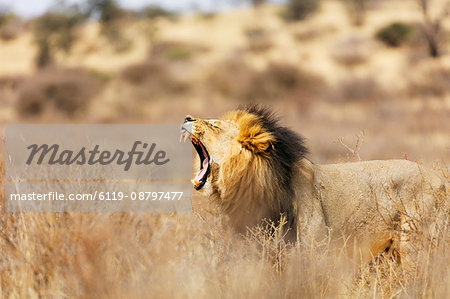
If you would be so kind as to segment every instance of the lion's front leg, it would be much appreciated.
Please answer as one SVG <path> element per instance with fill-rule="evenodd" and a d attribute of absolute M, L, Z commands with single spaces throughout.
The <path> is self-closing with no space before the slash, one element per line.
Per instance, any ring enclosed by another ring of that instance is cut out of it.
<path fill-rule="evenodd" d="M 297 212 L 298 218 L 296 225 L 297 229 L 297 241 L 303 246 L 309 247 L 310 246 L 315 246 L 328 243 L 330 235 L 330 231 L 326 224 L 325 218 L 322 210 L 319 204 L 312 202 L 303 201 L 299 207 Z"/>

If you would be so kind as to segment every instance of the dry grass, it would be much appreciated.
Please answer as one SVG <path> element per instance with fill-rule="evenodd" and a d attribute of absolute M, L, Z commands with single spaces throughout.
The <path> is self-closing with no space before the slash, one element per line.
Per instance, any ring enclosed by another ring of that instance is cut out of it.
<path fill-rule="evenodd" d="M 446 298 L 450 292 L 448 213 L 443 221 L 437 225 L 431 236 L 420 229 L 411 230 L 409 235 L 416 240 L 416 262 L 412 268 L 401 267 L 390 259 L 378 259 L 377 263 L 360 266 L 339 250 L 333 250 L 326 244 L 307 244 L 293 246 L 284 242 L 282 238 L 282 225 L 269 224 L 249 230 L 245 237 L 234 236 L 228 229 L 221 218 L 210 214 L 196 202 L 193 214 L 124 213 L 0 213 L 1 229 L 0 240 L 2 248 L 0 259 L 1 286 L 0 293 L 4 298 L 53 297 L 110 298 L 170 297 L 197 298 L 225 297 L 230 298 L 250 298 L 373 297 L 388 298 L 393 297 Z M 441 203 L 449 198 L 442 198 Z"/>

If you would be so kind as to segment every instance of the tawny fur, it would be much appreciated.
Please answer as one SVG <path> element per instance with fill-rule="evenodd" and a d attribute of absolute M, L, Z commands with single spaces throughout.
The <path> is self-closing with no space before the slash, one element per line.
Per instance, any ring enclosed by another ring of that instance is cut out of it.
<path fill-rule="evenodd" d="M 194 119 L 193 135 L 203 143 L 211 157 L 211 171 L 205 185 L 200 191 L 217 203 L 222 212 L 229 216 L 230 222 L 236 231 L 243 233 L 246 228 L 259 224 L 264 219 L 279 220 L 281 215 L 287 216 L 290 238 L 305 243 L 319 242 L 328 238 L 342 245 L 346 244 L 350 252 L 357 255 L 360 260 L 367 260 L 385 251 L 401 251 L 401 232 L 415 219 L 423 219 L 439 212 L 446 213 L 446 208 L 439 208 L 439 198 L 446 206 L 448 202 L 446 182 L 439 174 L 416 163 L 404 160 L 373 161 L 325 165 L 315 165 L 305 158 L 307 151 L 300 136 L 288 129 L 279 125 L 278 121 L 270 111 L 253 106 L 230 112 L 219 120 L 208 120 Z"/>

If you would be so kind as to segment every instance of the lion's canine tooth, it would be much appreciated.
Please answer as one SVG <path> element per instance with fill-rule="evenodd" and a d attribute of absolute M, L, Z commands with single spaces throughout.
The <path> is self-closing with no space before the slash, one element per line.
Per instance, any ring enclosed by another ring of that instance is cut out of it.
<path fill-rule="evenodd" d="M 180 141 L 179 139 L 180 143 L 181 143 L 187 132 L 184 128 L 181 130 Z"/>
<path fill-rule="evenodd" d="M 193 179 L 191 181 L 193 185 L 198 186 L 200 183 L 200 181 Z"/>
<path fill-rule="evenodd" d="M 191 133 L 187 132 L 184 134 L 184 144 L 188 138 L 189 138 L 190 134 Z"/>

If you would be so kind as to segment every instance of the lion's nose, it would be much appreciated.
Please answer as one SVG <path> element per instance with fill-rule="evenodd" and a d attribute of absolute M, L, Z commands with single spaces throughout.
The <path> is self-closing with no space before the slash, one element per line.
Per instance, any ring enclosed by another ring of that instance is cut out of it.
<path fill-rule="evenodd" d="M 188 122 L 192 122 L 195 120 L 189 115 L 187 115 L 184 120 L 184 123 Z"/>

